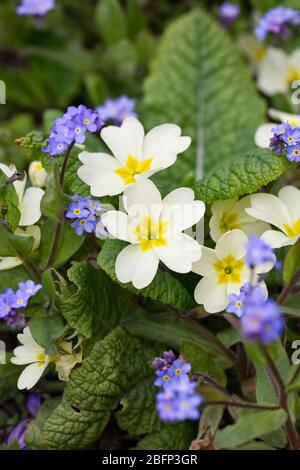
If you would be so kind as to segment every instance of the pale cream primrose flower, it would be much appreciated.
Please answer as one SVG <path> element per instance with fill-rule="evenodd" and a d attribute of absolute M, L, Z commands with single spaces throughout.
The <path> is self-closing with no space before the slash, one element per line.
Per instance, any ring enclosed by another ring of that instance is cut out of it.
<path fill-rule="evenodd" d="M 264 233 L 262 238 L 274 248 L 278 248 L 283 246 L 294 245 L 300 236 L 300 190 L 292 186 L 285 186 L 278 192 L 278 197 L 272 194 L 260 193 L 254 194 L 250 196 L 250 201 L 251 207 L 246 209 L 246 211 L 249 215 L 258 219 L 269 223 L 278 228 L 280 230 L 269 230 Z"/>
<path fill-rule="evenodd" d="M 228 200 L 214 202 L 211 207 L 212 216 L 209 223 L 210 231 L 210 235 L 213 241 L 217 242 L 220 237 L 225 233 L 234 229 L 239 229 L 248 234 L 253 233 L 261 235 L 271 227 L 267 223 L 259 221 L 248 215 L 244 210 L 249 207 L 250 201 L 250 196 L 247 196 L 239 200 L 235 198 Z"/>
<path fill-rule="evenodd" d="M 279 124 L 271 122 L 267 123 L 261 125 L 257 130 L 255 136 L 255 142 L 258 147 L 263 148 L 269 148 L 270 140 L 273 135 L 272 129 L 275 128 Z M 279 111 L 272 108 L 268 112 L 268 113 L 272 119 L 279 121 L 282 123 L 288 123 L 293 126 L 300 126 L 300 115 L 296 115 Z"/>
<path fill-rule="evenodd" d="M 34 225 L 41 218 L 41 211 L 40 206 L 44 191 L 40 188 L 30 187 L 25 190 L 26 182 L 26 174 L 22 181 L 15 181 L 13 184 L 17 194 L 19 202 L 20 217 L 19 226 L 14 233 L 21 236 L 32 236 L 34 240 L 33 250 L 37 249 L 40 243 L 40 228 Z M 13 268 L 23 263 L 18 257 L 0 257 L 0 270 Z M 13 165 L 8 166 L 0 163 L 0 170 L 9 178 L 17 171 L 15 166 Z"/>
<path fill-rule="evenodd" d="M 293 53 L 289 55 L 281 49 L 269 47 L 266 53 L 265 59 L 259 64 L 257 78 L 257 86 L 262 92 L 268 96 L 271 96 L 277 93 L 282 93 L 284 94 L 288 92 L 293 82 L 300 79 L 300 49 L 296 49 Z"/>
<path fill-rule="evenodd" d="M 29 327 L 25 327 L 22 334 L 21 332 L 17 337 L 22 345 L 15 348 L 13 352 L 15 357 L 11 358 L 12 364 L 21 365 L 29 364 L 22 372 L 18 380 L 17 386 L 20 390 L 32 388 L 40 379 L 51 360 L 49 356 L 45 354 L 45 349 L 38 344 L 33 338 Z"/>
<path fill-rule="evenodd" d="M 90 186 L 90 191 L 93 196 L 100 197 L 107 195 L 111 196 L 119 194 L 142 178 L 148 177 L 159 171 L 168 167 L 175 163 L 178 154 L 186 150 L 191 142 L 190 137 L 181 136 L 181 129 L 175 124 L 165 124 L 155 127 L 145 135 L 143 125 L 135 118 L 130 117 L 124 120 L 121 126 L 112 126 L 104 127 L 101 132 L 101 137 L 112 152 L 113 156 L 106 153 L 95 153 L 83 152 L 79 154 L 79 159 L 83 164 L 78 170 L 78 175 L 80 179 Z"/>
<path fill-rule="evenodd" d="M 62 341 L 58 346 L 59 350 L 63 353 L 59 355 L 55 361 L 55 369 L 58 374 L 59 380 L 67 382 L 69 378 L 70 373 L 75 366 L 76 365 L 82 362 L 82 350 L 81 346 L 79 352 L 73 352 L 72 343 L 68 341 Z"/>
<path fill-rule="evenodd" d="M 160 261 L 166 265 L 169 269 L 179 273 L 186 273 L 191 270 L 192 262 L 197 261 L 201 255 L 201 248 L 197 241 L 182 232 L 197 223 L 203 217 L 205 210 L 205 204 L 201 201 L 194 201 L 194 192 L 188 188 L 180 188 L 173 191 L 162 200 L 160 193 L 152 181 L 143 178 L 126 191 L 123 196 L 123 204 L 127 212 L 109 211 L 102 215 L 102 221 L 110 234 L 119 239 L 124 240 L 131 243 L 119 253 L 116 262 L 116 275 L 120 282 L 124 283 L 131 282 L 138 289 L 144 288 L 151 283 L 155 276 Z"/>
<path fill-rule="evenodd" d="M 29 327 L 25 327 L 22 333 L 17 336 L 22 345 L 15 348 L 13 352 L 15 356 L 11 358 L 11 362 L 16 365 L 24 365 L 29 364 L 22 372 L 18 380 L 17 386 L 19 390 L 30 389 L 39 381 L 47 367 L 51 362 L 55 363 L 58 374 L 59 380 L 68 381 L 69 374 L 75 365 L 82 362 L 82 349 L 77 353 L 72 352 L 72 343 L 63 340 L 58 346 L 62 352 L 53 356 L 47 355 L 44 348 L 35 341 L 32 335 Z"/>
<path fill-rule="evenodd" d="M 47 175 L 47 173 L 42 164 L 40 161 L 32 161 L 29 166 L 28 170 L 28 174 L 31 182 L 34 187 L 38 187 L 41 188 L 45 186 L 45 182 Z"/>
<path fill-rule="evenodd" d="M 200 259 L 193 264 L 192 271 L 204 277 L 197 284 L 194 294 L 197 303 L 203 305 L 205 310 L 209 313 L 215 313 L 223 311 L 229 303 L 228 296 L 233 293 L 239 294 L 241 286 L 250 281 L 254 284 L 260 284 L 266 297 L 267 295 L 267 289 L 265 283 L 259 279 L 259 275 L 270 271 L 275 263 L 268 263 L 256 266 L 252 273 L 245 260 L 247 250 L 246 245 L 248 238 L 246 234 L 239 229 L 235 229 L 226 233 L 218 240 L 214 249 L 202 247 L 202 255 Z"/>
<path fill-rule="evenodd" d="M 250 63 L 251 71 L 255 72 L 259 66 L 260 63 L 264 60 L 266 56 L 267 48 L 260 42 L 258 40 L 255 35 L 247 33 L 243 33 L 238 36 L 238 44 L 247 57 Z"/>

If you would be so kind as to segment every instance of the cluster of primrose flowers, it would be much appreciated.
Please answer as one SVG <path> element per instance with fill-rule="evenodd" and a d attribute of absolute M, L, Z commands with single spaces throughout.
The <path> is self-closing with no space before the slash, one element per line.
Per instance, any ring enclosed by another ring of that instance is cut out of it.
<path fill-rule="evenodd" d="M 195 288 L 195 301 L 209 313 L 218 313 L 226 310 L 240 318 L 243 333 L 246 339 L 257 339 L 266 344 L 280 336 L 283 326 L 282 314 L 275 304 L 267 299 L 268 293 L 263 276 L 274 267 L 276 259 L 271 249 L 294 244 L 300 237 L 300 191 L 292 186 L 283 187 L 277 196 L 264 193 L 253 194 L 242 198 L 212 203 L 209 225 L 211 238 L 215 243 L 214 249 L 201 245 L 191 234 L 191 228 L 203 219 L 205 212 L 205 203 L 196 199 L 193 190 L 189 188 L 178 188 L 163 198 L 150 177 L 156 173 L 169 167 L 175 163 L 179 154 L 189 148 L 192 139 L 181 135 L 181 129 L 175 124 L 159 125 L 145 134 L 142 124 L 135 116 L 129 116 L 119 125 L 108 125 L 101 128 L 100 136 L 112 153 L 93 153 L 83 150 L 78 157 L 81 163 L 78 172 L 79 178 L 89 186 L 91 195 L 85 198 L 75 194 L 65 213 L 79 236 L 84 232 L 110 236 L 127 242 L 127 246 L 117 256 L 115 268 L 117 278 L 122 283 L 131 282 L 138 290 L 148 286 L 153 280 L 161 263 L 172 271 L 184 274 L 192 271 L 202 277 Z M 41 216 L 40 203 L 44 192 L 39 186 L 25 189 L 26 176 L 23 181 L 13 181 L 18 196 L 21 216 L 17 234 L 25 230 L 35 237 L 35 250 L 40 242 L 40 230 L 37 224 Z M 21 375 L 19 386 L 29 388 L 34 385 L 50 362 L 58 363 L 58 358 L 49 358 L 32 337 L 30 330 L 27 326 L 19 338 L 25 349 L 30 345 L 39 350 L 39 358 L 35 355 L 25 375 Z M 68 135 L 74 120 L 85 118 L 85 127 L 91 124 L 90 131 L 94 132 L 96 119 L 93 112 L 82 106 L 68 111 L 61 121 L 54 123 L 60 128 L 52 132 L 48 148 L 55 148 L 60 135 Z M 122 195 L 123 210 L 105 210 L 98 197 Z M 0 258 L 0 269 L 7 269 L 23 262 L 17 258 Z M 44 184 L 44 174 L 43 180 L 32 169 L 31 177 L 40 187 Z M 1 170 L 10 178 L 17 169 L 1 165 Z M 66 147 L 76 143 L 75 133 L 73 139 Z M 37 163 L 36 172 L 42 171 Z M 17 363 L 24 363 L 22 359 L 17 359 Z M 121 107 L 124 113 L 124 101 Z M 67 126 L 66 133 L 62 126 Z"/>

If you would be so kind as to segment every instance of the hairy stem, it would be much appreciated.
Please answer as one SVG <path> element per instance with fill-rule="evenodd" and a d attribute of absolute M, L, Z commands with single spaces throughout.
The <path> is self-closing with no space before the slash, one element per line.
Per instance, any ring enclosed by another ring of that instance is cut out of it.
<path fill-rule="evenodd" d="M 203 337 L 207 339 L 210 343 L 215 344 L 216 348 L 217 348 L 225 354 L 232 363 L 236 363 L 237 359 L 235 354 L 229 349 L 227 349 L 219 339 L 212 333 L 208 330 L 192 319 L 190 318 L 186 318 L 186 316 L 181 314 L 181 318 Z"/>
<path fill-rule="evenodd" d="M 72 149 L 74 145 L 74 142 L 70 144 L 66 152 L 60 175 L 60 183 L 63 190 L 64 190 L 64 186 L 65 174 L 68 163 Z"/>
<path fill-rule="evenodd" d="M 37 283 L 41 282 L 41 273 L 39 269 L 30 259 L 26 258 L 24 259 L 23 260 L 23 265 L 25 269 L 32 278 Z"/>
<path fill-rule="evenodd" d="M 63 216 L 60 215 L 59 219 L 57 220 L 56 225 L 55 233 L 53 241 L 48 260 L 46 265 L 46 269 L 47 269 L 52 266 L 55 260 L 59 246 L 60 241 L 64 222 Z M 64 191 L 65 174 L 67 166 L 70 156 L 74 143 L 70 144 L 66 152 L 60 175 L 60 185 Z"/>
<path fill-rule="evenodd" d="M 220 405 L 234 407 L 244 408 L 260 410 L 267 410 L 271 411 L 272 410 L 277 410 L 281 408 L 278 406 L 269 406 L 259 405 L 254 403 L 239 401 L 226 401 L 218 400 L 216 401 L 205 401 L 202 406 L 216 405 Z"/>
<path fill-rule="evenodd" d="M 283 289 L 277 300 L 278 305 L 280 305 L 284 304 L 284 303 L 287 298 L 292 292 L 296 286 L 297 283 L 300 278 L 300 270 L 299 268 L 294 274 L 291 280 Z"/>
<path fill-rule="evenodd" d="M 208 374 L 205 373 L 195 372 L 193 375 L 200 378 L 201 380 L 202 378 L 204 382 L 210 384 L 211 386 L 225 395 L 231 397 L 231 395 L 227 390 L 227 389 L 220 384 Z"/>

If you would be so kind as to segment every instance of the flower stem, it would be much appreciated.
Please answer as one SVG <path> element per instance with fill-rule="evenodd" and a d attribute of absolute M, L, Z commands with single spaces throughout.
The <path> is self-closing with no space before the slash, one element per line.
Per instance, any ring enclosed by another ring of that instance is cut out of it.
<path fill-rule="evenodd" d="M 63 190 L 64 190 L 64 186 L 65 174 L 68 163 L 72 149 L 74 145 L 74 142 L 72 142 L 69 146 L 66 152 L 66 154 L 63 163 L 60 175 L 60 183 Z"/>
<path fill-rule="evenodd" d="M 268 367 L 267 368 L 268 373 L 278 398 L 280 407 L 284 409 L 287 414 L 287 420 L 285 424 L 285 429 L 288 437 L 290 448 L 293 450 L 300 450 L 300 445 L 299 434 L 293 421 L 290 414 L 288 404 L 288 397 L 285 391 L 285 385 L 278 370 L 269 353 L 265 347 L 262 347 L 262 350 L 267 362 Z"/>
<path fill-rule="evenodd" d="M 64 218 L 60 215 L 56 223 L 56 228 L 51 250 L 49 256 L 48 260 L 46 264 L 46 270 L 53 265 L 56 257 L 59 246 L 60 241 L 64 222 Z M 69 145 L 69 146 L 66 152 L 61 171 L 60 176 L 60 183 L 62 190 L 64 190 L 65 174 L 67 166 L 73 146 L 74 146 L 74 142 Z"/>
<path fill-rule="evenodd" d="M 190 318 L 186 318 L 186 316 L 181 314 L 181 318 L 195 330 L 203 337 L 207 339 L 210 343 L 214 344 L 219 351 L 222 351 L 233 364 L 236 363 L 237 359 L 235 354 L 229 349 L 225 347 L 221 341 L 212 333 L 208 330 L 192 319 Z"/>
<path fill-rule="evenodd" d="M 288 296 L 291 294 L 297 283 L 300 278 L 300 269 L 298 269 L 294 274 L 291 280 L 283 289 L 277 300 L 278 305 L 283 305 Z"/>
<path fill-rule="evenodd" d="M 277 410 L 281 408 L 278 406 L 269 406 L 259 405 L 254 403 L 239 401 L 226 401 L 218 400 L 216 401 L 205 401 L 202 406 L 217 405 L 221 405 L 226 406 L 243 408 L 254 409 L 263 411 L 264 410 Z"/>
<path fill-rule="evenodd" d="M 23 261 L 23 265 L 25 269 L 35 282 L 41 282 L 41 273 L 39 269 L 30 259 L 26 258 L 24 258 Z"/>

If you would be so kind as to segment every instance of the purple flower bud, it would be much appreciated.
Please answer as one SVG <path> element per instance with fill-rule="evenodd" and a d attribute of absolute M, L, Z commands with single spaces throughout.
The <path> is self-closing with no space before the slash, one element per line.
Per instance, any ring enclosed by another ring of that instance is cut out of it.
<path fill-rule="evenodd" d="M 100 105 L 97 109 L 98 114 L 101 120 L 105 122 L 112 121 L 120 126 L 126 118 L 129 117 L 138 117 L 134 110 L 136 103 L 135 99 L 131 99 L 124 95 L 117 98 L 111 99 L 107 99 L 101 107 Z"/>
<path fill-rule="evenodd" d="M 30 424 L 31 420 L 32 419 L 26 419 L 22 421 L 10 432 L 8 436 L 7 441 L 6 440 L 7 445 L 12 445 L 15 441 L 18 442 L 19 446 L 21 450 L 26 450 L 27 448 L 26 444 L 25 443 L 25 438 L 28 426 Z"/>
<path fill-rule="evenodd" d="M 27 408 L 30 414 L 34 417 L 36 417 L 41 406 L 42 402 L 42 395 L 38 393 L 34 392 L 30 392 L 27 398 Z"/>
<path fill-rule="evenodd" d="M 43 16 L 49 11 L 55 8 L 55 0 L 21 0 L 21 5 L 17 7 L 16 11 L 19 15 L 30 16 Z"/>

